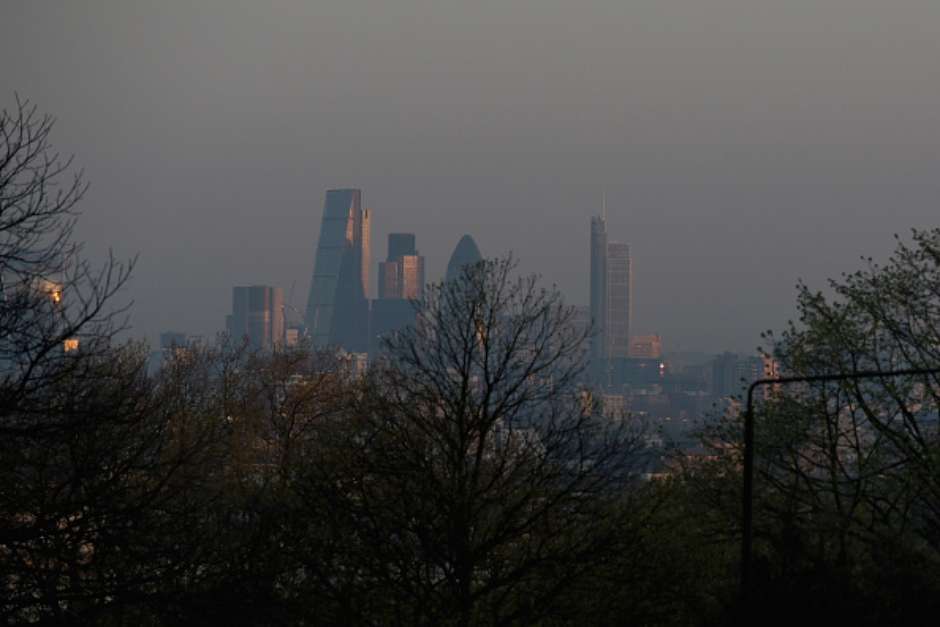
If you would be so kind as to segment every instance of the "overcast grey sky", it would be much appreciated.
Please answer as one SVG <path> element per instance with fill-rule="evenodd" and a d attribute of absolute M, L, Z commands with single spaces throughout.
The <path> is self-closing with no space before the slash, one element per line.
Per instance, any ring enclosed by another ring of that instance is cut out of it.
<path fill-rule="evenodd" d="M 305 304 L 326 188 L 360 186 L 374 214 L 373 257 L 384 257 L 387 232 L 414 231 L 433 280 L 439 278 L 461 233 L 471 233 L 486 256 L 515 251 L 524 271 L 539 271 L 577 304 L 588 302 L 589 217 L 608 193 L 610 239 L 631 242 L 635 267 L 635 333 L 660 332 L 671 349 L 751 349 L 761 328 L 778 327 L 791 315 L 797 277 L 822 287 L 826 277 L 859 267 L 859 255 L 885 256 L 892 248 L 892 233 L 939 223 L 940 161 L 940 3 L 935 0 L 543 0 L 451 2 L 446 0 L 82 1 L 0 0 L 0 102 L 8 106 L 15 90 L 58 118 L 54 140 L 83 166 L 91 183 L 79 232 L 93 254 L 141 255 L 127 298 L 135 300 L 134 333 L 154 339 L 161 329 L 210 334 L 223 328 L 234 284 L 295 285 L 294 305 Z"/>

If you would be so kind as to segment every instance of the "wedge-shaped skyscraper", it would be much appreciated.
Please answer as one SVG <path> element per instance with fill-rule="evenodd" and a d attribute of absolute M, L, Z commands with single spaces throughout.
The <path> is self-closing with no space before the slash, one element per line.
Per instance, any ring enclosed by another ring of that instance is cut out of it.
<path fill-rule="evenodd" d="M 361 189 L 338 189 L 327 191 L 306 314 L 306 327 L 315 347 L 335 345 L 352 352 L 363 352 L 367 350 L 369 334 L 368 324 L 369 310 L 366 294 L 367 286 L 371 216 L 368 210 L 362 210 Z"/>

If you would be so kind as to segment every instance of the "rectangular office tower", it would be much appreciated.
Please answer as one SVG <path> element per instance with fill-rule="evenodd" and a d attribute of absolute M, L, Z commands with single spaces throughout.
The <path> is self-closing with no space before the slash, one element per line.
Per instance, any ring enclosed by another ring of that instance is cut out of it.
<path fill-rule="evenodd" d="M 632 313 L 632 266 L 629 245 L 615 242 L 608 242 L 606 267 L 607 275 L 606 351 L 609 359 L 621 359 L 629 356 L 630 338 L 630 328 Z"/>
<path fill-rule="evenodd" d="M 369 311 L 367 297 L 371 212 L 362 209 L 361 189 L 337 189 L 326 192 L 322 219 L 306 313 L 306 327 L 315 347 L 336 346 L 351 352 L 366 352 L 369 341 L 368 319 Z"/>
<path fill-rule="evenodd" d="M 591 217 L 590 290 L 592 322 L 594 326 L 590 352 L 593 377 L 596 382 L 606 386 L 610 381 L 611 364 L 615 360 L 626 359 L 629 355 L 632 308 L 632 262 L 628 244 L 608 241 L 606 215 Z"/>
<path fill-rule="evenodd" d="M 593 326 L 590 352 L 592 370 L 600 371 L 605 368 L 607 359 L 606 342 L 604 331 L 607 326 L 607 237 L 606 218 L 598 216 L 591 217 L 590 262 L 590 306 L 591 322 Z"/>
<path fill-rule="evenodd" d="M 283 345 L 285 328 L 284 321 L 284 302 L 283 289 L 276 287 L 256 285 L 257 286 L 233 287 L 232 312 L 226 319 L 226 329 L 232 339 L 238 342 L 246 340 L 251 348 L 259 350 L 273 350 Z"/>
<path fill-rule="evenodd" d="M 423 298 L 425 279 L 425 262 L 424 257 L 419 255 L 415 245 L 415 235 L 408 233 L 394 233 L 389 235 L 388 242 L 388 255 L 386 261 L 379 263 L 379 299 L 398 299 L 419 300 Z"/>
<path fill-rule="evenodd" d="M 421 301 L 424 296 L 425 274 L 425 260 L 416 249 L 414 233 L 394 233 L 389 235 L 388 244 L 388 255 L 386 261 L 379 263 L 379 283 L 378 288 L 379 298 L 373 302 L 371 323 L 372 333 L 371 353 L 375 354 L 381 350 L 382 337 L 415 323 L 417 309 L 414 301 Z"/>

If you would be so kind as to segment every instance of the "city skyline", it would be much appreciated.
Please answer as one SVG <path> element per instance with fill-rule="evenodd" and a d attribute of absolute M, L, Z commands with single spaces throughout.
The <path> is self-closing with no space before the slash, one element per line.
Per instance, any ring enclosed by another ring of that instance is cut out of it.
<path fill-rule="evenodd" d="M 212 1 L 134 5 L 95 0 L 85 3 L 12 3 L 0 25 L 0 55 L 18 60 L 5 69 L 4 106 L 18 93 L 58 118 L 54 144 L 64 155 L 73 154 L 91 183 L 77 230 L 90 258 L 141 256 L 123 299 L 134 304 L 129 335 L 155 341 L 160 330 L 177 327 L 209 335 L 227 311 L 232 283 L 296 285 L 293 305 L 302 310 L 309 288 L 312 238 L 317 237 L 322 189 L 361 186 L 375 199 L 374 244 L 403 227 L 419 238 L 431 281 L 441 279 L 456 236 L 470 231 L 489 256 L 515 252 L 522 272 L 539 272 L 574 304 L 589 303 L 583 246 L 602 191 L 608 194 L 610 232 L 628 233 L 634 257 L 643 260 L 633 321 L 637 333 L 660 333 L 669 345 L 713 351 L 752 349 L 764 328 L 780 329 L 793 314 L 794 283 L 800 278 L 821 289 L 864 256 L 883 260 L 891 250 L 891 235 L 934 224 L 940 141 L 940 85 L 930 79 L 940 48 L 938 4 L 834 0 L 762 8 L 744 0 L 709 0 L 704 3 L 631 3 L 591 0 L 583 7 L 524 0 L 509 7 L 426 5 L 414 0 L 371 6 L 359 2 L 280 0 L 270 6 Z M 374 296 L 375 263 L 368 286 Z"/>
<path fill-rule="evenodd" d="M 510 0 L 452 3 L 429 0 L 196 0 L 165 2 L 13 0 L 0 11 L 0 230 L 0 616 L 9 625 L 553 625 L 918 624 L 935 612 L 940 592 L 940 155 L 940 3 L 921 0 L 695 0 Z"/>

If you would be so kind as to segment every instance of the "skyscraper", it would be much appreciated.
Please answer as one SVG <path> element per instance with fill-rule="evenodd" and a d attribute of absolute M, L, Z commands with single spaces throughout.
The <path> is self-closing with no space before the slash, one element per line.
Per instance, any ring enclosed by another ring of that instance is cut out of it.
<path fill-rule="evenodd" d="M 388 248 L 387 261 L 393 261 L 405 255 L 417 255 L 416 244 L 416 236 L 412 233 L 391 233 L 388 237 Z"/>
<path fill-rule="evenodd" d="M 424 298 L 425 275 L 425 260 L 423 256 L 414 254 L 412 255 L 405 255 L 399 258 L 400 274 L 401 298 L 412 300 L 420 300 Z"/>
<path fill-rule="evenodd" d="M 591 218 L 590 261 L 590 306 L 594 332 L 591 344 L 591 367 L 596 381 L 607 385 L 612 360 L 626 359 L 629 355 L 632 311 L 632 262 L 628 244 L 607 241 L 606 201 L 603 214 Z"/>
<path fill-rule="evenodd" d="M 233 287 L 232 312 L 226 319 L 226 330 L 235 341 L 247 339 L 250 347 L 262 350 L 271 350 L 282 345 L 284 338 L 284 304 L 283 289 L 276 287 L 256 285 L 255 286 Z"/>
<path fill-rule="evenodd" d="M 590 304 L 591 318 L 593 325 L 593 333 L 591 341 L 591 365 L 596 377 L 600 377 L 606 369 L 608 356 L 606 348 L 607 306 L 607 237 L 606 216 L 596 216 L 591 218 L 590 259 Z"/>
<path fill-rule="evenodd" d="M 483 260 L 481 253 L 474 240 L 469 234 L 465 234 L 459 241 L 449 260 L 446 276 L 447 281 L 460 277 L 463 267 L 467 265 L 476 263 Z"/>
<path fill-rule="evenodd" d="M 409 325 L 414 325 L 418 306 L 414 301 L 420 301 L 424 298 L 425 268 L 424 257 L 419 255 L 415 245 L 415 235 L 406 233 L 389 234 L 387 260 L 379 263 L 379 298 L 373 302 L 371 321 L 372 343 L 369 351 L 376 355 L 382 347 L 382 338 Z"/>
<path fill-rule="evenodd" d="M 630 348 L 630 357 L 641 358 L 661 359 L 663 354 L 662 345 L 662 338 L 658 335 L 646 335 L 642 336 L 635 336 L 631 337 Z"/>
<path fill-rule="evenodd" d="M 415 235 L 408 233 L 394 233 L 389 235 L 387 261 L 379 263 L 379 299 L 404 299 L 419 300 L 423 298 L 425 281 L 425 266 L 424 257 L 419 255 L 415 245 Z"/>
<path fill-rule="evenodd" d="M 360 189 L 338 189 L 327 191 L 306 314 L 306 326 L 315 346 L 337 345 L 351 352 L 365 351 L 368 344 L 368 303 L 366 296 L 368 281 L 368 267 L 363 265 L 371 258 L 369 252 L 371 212 L 362 210 Z"/>
<path fill-rule="evenodd" d="M 365 209 L 362 211 L 361 230 L 361 273 L 362 277 L 363 293 L 367 300 L 370 296 L 371 248 L 371 223 L 372 213 L 371 209 Z"/>
<path fill-rule="evenodd" d="M 606 351 L 609 359 L 621 359 L 629 356 L 630 336 L 630 328 L 632 309 L 632 266 L 629 245 L 615 242 L 608 242 L 606 267 L 607 277 Z"/>

